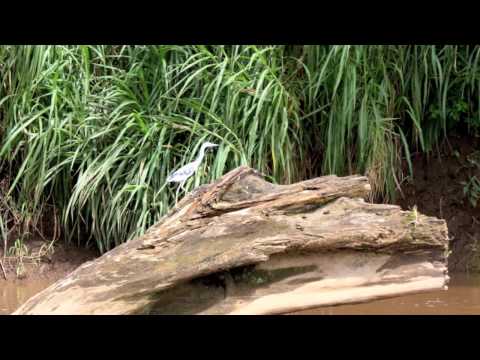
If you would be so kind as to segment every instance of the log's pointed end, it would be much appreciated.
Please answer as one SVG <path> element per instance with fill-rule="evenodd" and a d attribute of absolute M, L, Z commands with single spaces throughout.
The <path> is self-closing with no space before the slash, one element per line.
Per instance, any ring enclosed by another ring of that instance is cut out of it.
<path fill-rule="evenodd" d="M 202 185 L 193 190 L 181 199 L 168 214 L 168 217 L 180 212 L 188 206 L 191 208 L 186 212 L 190 214 L 196 211 L 199 206 L 205 207 L 214 202 L 218 201 L 221 197 L 233 184 L 238 182 L 245 177 L 249 175 L 255 176 L 266 182 L 263 174 L 251 167 L 244 165 L 232 170 L 225 174 L 215 181 L 209 184 Z"/>

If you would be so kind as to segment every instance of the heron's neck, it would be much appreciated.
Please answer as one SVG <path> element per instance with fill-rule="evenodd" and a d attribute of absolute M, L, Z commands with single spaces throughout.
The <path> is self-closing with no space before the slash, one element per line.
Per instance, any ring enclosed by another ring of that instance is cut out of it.
<path fill-rule="evenodd" d="M 202 146 L 199 152 L 199 154 L 196 159 L 195 161 L 196 163 L 200 163 L 202 160 L 205 154 L 205 148 L 206 147 Z"/>

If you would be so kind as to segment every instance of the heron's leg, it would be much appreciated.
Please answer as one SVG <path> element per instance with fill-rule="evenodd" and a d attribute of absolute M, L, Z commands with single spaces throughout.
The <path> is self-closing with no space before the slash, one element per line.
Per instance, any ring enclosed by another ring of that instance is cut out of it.
<path fill-rule="evenodd" d="M 186 180 L 182 182 L 180 186 L 184 192 L 186 192 L 186 188 L 185 190 L 184 185 L 186 181 Z"/>
<path fill-rule="evenodd" d="M 177 204 L 178 200 L 178 196 L 180 188 L 180 186 L 178 186 L 175 194 L 175 205 Z"/>

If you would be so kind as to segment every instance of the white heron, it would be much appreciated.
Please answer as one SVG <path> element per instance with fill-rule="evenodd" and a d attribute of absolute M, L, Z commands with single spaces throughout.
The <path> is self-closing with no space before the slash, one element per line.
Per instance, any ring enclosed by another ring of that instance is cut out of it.
<path fill-rule="evenodd" d="M 196 159 L 192 162 L 185 165 L 179 169 L 172 173 L 167 177 L 167 183 L 175 182 L 181 184 L 177 190 L 177 195 L 180 188 L 186 191 L 183 186 L 187 179 L 193 175 L 196 171 L 201 163 L 204 157 L 206 149 L 212 147 L 218 147 L 218 145 L 210 142 L 206 142 L 202 144 L 200 149 L 199 154 Z"/>

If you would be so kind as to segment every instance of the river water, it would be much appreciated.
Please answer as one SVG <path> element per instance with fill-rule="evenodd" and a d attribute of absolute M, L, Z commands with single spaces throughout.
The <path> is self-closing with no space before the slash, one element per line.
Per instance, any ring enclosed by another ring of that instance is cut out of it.
<path fill-rule="evenodd" d="M 387 299 L 379 300 L 367 303 L 326 307 L 293 313 L 301 315 L 397 315 L 423 315 L 444 314 L 457 315 L 480 314 L 480 275 L 452 275 L 448 291 L 439 291 L 409 295 Z M 22 304 L 29 298 L 50 285 L 53 281 L 36 279 L 30 282 L 26 280 L 13 282 L 0 280 L 0 314 L 9 314 Z"/>
<path fill-rule="evenodd" d="M 480 275 L 461 275 L 451 275 L 450 283 L 447 291 L 442 290 L 415 294 L 373 301 L 366 303 L 335 306 L 320 308 L 293 313 L 297 315 L 469 315 L 480 314 Z"/>
<path fill-rule="evenodd" d="M 42 279 L 35 279 L 35 281 L 22 280 L 18 280 L 14 282 L 6 281 L 0 278 L 0 315 L 9 314 L 14 311 L 31 297 L 46 288 L 54 282 L 54 280 Z"/>

